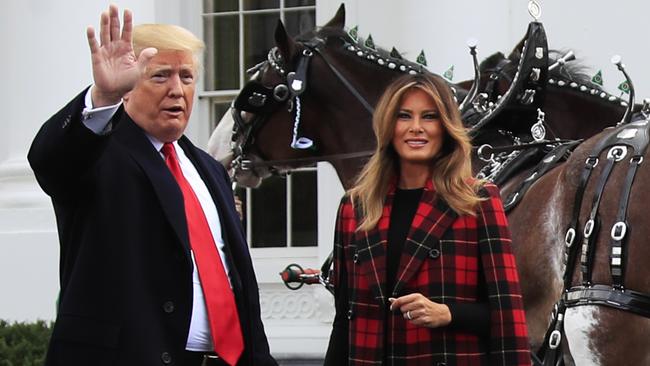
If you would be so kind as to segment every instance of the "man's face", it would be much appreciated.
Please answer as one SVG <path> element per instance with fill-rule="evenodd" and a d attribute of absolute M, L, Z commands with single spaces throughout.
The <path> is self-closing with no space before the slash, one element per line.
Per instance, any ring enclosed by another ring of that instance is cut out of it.
<path fill-rule="evenodd" d="M 133 89 L 124 98 L 125 110 L 137 125 L 141 127 L 144 131 L 162 142 L 169 142 L 177 140 L 183 133 L 187 125 L 192 109 L 196 80 L 196 73 L 193 55 L 187 51 L 159 51 L 149 62 L 142 76 Z"/>

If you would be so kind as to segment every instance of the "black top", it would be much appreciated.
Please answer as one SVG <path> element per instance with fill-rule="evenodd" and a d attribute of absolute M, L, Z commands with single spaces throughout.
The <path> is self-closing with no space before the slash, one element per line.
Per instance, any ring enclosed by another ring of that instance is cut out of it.
<path fill-rule="evenodd" d="M 387 235 L 387 274 L 386 283 L 387 285 L 385 293 L 391 293 L 395 285 L 399 263 L 406 239 L 411 227 L 412 222 L 418 207 L 419 202 L 424 188 L 412 189 L 400 189 L 398 188 L 395 193 L 390 219 L 390 223 Z"/>
<path fill-rule="evenodd" d="M 402 251 L 421 198 L 424 189 L 401 189 L 397 188 L 395 194 L 390 219 L 390 223 L 387 235 L 387 264 L 386 293 L 391 293 L 395 285 Z M 340 281 L 337 285 L 335 302 L 336 314 L 333 325 L 333 329 L 324 365 L 329 366 L 344 365 L 348 363 L 349 338 L 347 313 L 348 309 L 347 272 L 341 271 Z M 482 297 L 485 302 L 475 303 L 448 303 L 452 321 L 447 327 L 457 330 L 473 333 L 486 338 L 489 337 L 490 320 L 489 305 L 486 297 Z M 485 293 L 485 285 L 483 281 L 480 285 Z M 385 321 L 384 327 L 390 326 L 390 321 Z M 390 329 L 385 329 L 384 335 L 390 334 Z M 387 336 L 384 341 L 386 347 Z"/>

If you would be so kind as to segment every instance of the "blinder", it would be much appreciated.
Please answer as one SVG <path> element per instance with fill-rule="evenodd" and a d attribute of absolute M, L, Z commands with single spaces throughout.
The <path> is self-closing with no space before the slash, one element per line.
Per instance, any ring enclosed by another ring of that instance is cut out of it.
<path fill-rule="evenodd" d="M 268 115 L 283 102 L 285 102 L 289 95 L 287 86 L 284 84 L 279 84 L 272 88 L 264 86 L 261 82 L 253 80 L 247 83 L 235 100 L 233 105 L 235 109 L 261 115 Z"/>

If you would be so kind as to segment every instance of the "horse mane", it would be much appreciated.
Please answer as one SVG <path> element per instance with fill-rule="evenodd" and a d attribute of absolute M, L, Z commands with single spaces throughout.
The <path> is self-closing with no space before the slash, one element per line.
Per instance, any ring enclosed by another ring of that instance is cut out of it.
<path fill-rule="evenodd" d="M 316 29 L 305 32 L 297 36 L 294 40 L 304 42 L 309 41 L 315 38 L 320 38 L 326 40 L 331 37 L 340 38 L 344 40 L 349 44 L 365 50 L 370 50 L 365 46 L 366 38 L 359 36 L 356 41 L 349 35 L 347 27 L 343 29 L 335 27 L 317 27 Z M 399 58 L 393 57 L 390 51 L 376 45 L 373 53 L 377 56 L 379 56 L 385 59 L 398 61 L 401 64 L 407 65 L 417 70 L 422 69 L 430 72 L 425 66 L 409 60 L 403 57 Z M 403 53 L 399 53 L 401 57 Z"/>
<path fill-rule="evenodd" d="M 592 78 L 588 73 L 590 67 L 586 65 L 580 60 L 572 60 L 559 67 L 549 72 L 548 79 L 563 80 L 570 82 L 575 82 L 581 85 L 586 85 L 593 89 L 603 91 L 602 87 L 591 82 Z M 495 68 L 500 60 L 507 58 L 503 53 L 498 52 L 491 55 L 481 62 L 480 69 L 482 70 L 489 67 Z M 504 72 L 514 74 L 519 63 L 521 55 L 521 52 L 513 52 L 508 58 L 511 62 L 504 66 Z M 554 63 L 564 55 L 569 50 L 559 50 L 551 49 L 549 52 L 549 66 Z"/>
<path fill-rule="evenodd" d="M 592 78 L 588 73 L 590 67 L 586 65 L 581 61 L 574 60 L 566 63 L 564 65 L 553 70 L 549 74 L 549 78 L 561 79 L 573 81 L 579 84 L 592 86 L 595 89 L 602 90 L 602 87 L 591 82 Z M 549 65 L 554 63 L 564 55 L 569 50 L 549 50 Z"/>

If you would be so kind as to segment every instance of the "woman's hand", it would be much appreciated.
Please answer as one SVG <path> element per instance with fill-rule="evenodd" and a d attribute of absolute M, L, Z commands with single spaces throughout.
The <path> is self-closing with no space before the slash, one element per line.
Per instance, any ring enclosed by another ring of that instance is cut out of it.
<path fill-rule="evenodd" d="M 413 293 L 397 298 L 391 298 L 387 299 L 391 302 L 390 310 L 395 311 L 399 310 L 408 321 L 415 325 L 435 328 L 447 326 L 451 321 L 451 313 L 447 305 L 434 302 L 419 293 Z"/>

